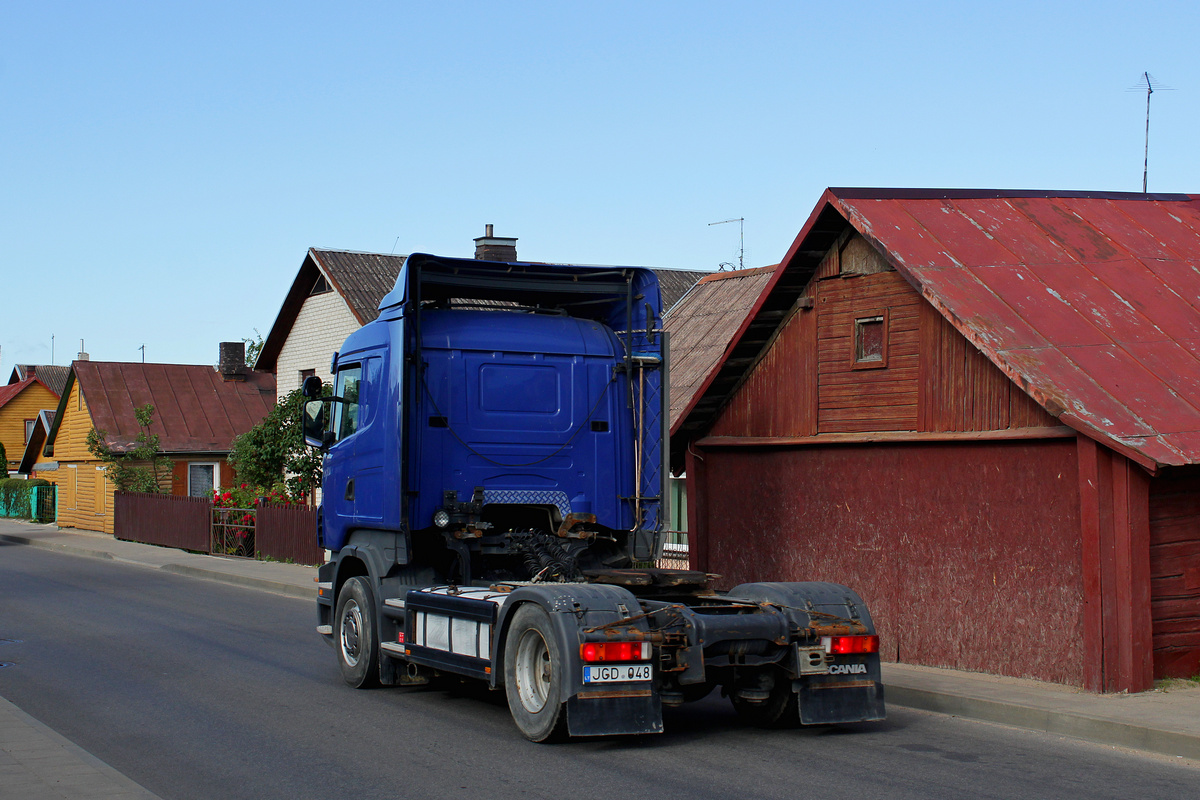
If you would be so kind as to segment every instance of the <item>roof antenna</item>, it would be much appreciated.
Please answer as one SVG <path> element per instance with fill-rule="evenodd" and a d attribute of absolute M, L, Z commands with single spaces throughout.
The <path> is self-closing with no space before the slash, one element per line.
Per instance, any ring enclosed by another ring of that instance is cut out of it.
<path fill-rule="evenodd" d="M 740 243 L 738 269 L 744 269 L 744 218 L 733 218 L 725 220 L 711 223 L 708 225 L 710 226 L 735 222 L 739 222 L 739 237 Z M 719 265 L 719 271 L 733 270 L 735 266 L 730 262 L 721 262 Z"/>
<path fill-rule="evenodd" d="M 1145 144 L 1144 151 L 1143 186 L 1142 190 L 1143 194 L 1147 193 L 1148 177 L 1148 147 L 1150 119 L 1151 96 L 1155 90 L 1173 90 L 1169 87 L 1164 86 L 1147 72 L 1143 72 L 1141 80 L 1145 83 L 1130 88 L 1130 91 L 1140 91 L 1145 90 L 1147 99 L 1146 110 Z"/>
<path fill-rule="evenodd" d="M 389 255 L 394 255 L 395 250 L 398 245 L 399 236 L 398 234 L 395 241 L 392 249 Z"/>
<path fill-rule="evenodd" d="M 145 361 L 145 345 L 143 344 L 138 348 L 142 353 L 142 362 L 144 365 Z"/>

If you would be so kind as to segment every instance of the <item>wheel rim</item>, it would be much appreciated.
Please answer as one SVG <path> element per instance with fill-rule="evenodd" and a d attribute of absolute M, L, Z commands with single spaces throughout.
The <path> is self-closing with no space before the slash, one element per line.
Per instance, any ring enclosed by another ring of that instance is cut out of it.
<path fill-rule="evenodd" d="M 362 612 L 354 600 L 348 600 L 343 609 L 340 630 L 340 646 L 342 658 L 348 666 L 353 667 L 357 665 L 360 656 L 362 621 Z"/>
<path fill-rule="evenodd" d="M 526 630 L 520 639 L 516 656 L 515 673 L 518 695 L 525 710 L 531 713 L 539 713 L 545 708 L 548 699 L 553 669 L 553 664 L 550 653 L 545 641 L 537 630 Z"/>

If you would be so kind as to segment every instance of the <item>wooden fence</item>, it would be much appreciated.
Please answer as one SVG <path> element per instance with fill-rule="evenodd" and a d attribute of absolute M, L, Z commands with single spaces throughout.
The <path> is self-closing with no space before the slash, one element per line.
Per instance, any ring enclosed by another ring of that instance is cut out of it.
<path fill-rule="evenodd" d="M 307 506 L 280 506 L 268 505 L 257 508 L 256 548 L 259 555 L 268 556 L 283 561 L 290 560 L 303 564 L 321 564 L 324 559 L 324 551 L 317 544 L 317 508 Z"/>
<path fill-rule="evenodd" d="M 115 538 L 202 552 L 212 552 L 213 505 L 208 499 L 117 491 L 115 498 Z M 243 555 L 307 564 L 321 564 L 324 551 L 318 546 L 316 536 L 317 509 L 313 507 L 267 505 L 252 510 L 257 519 L 249 527 L 253 531 L 251 550 Z M 687 543 L 668 543 L 656 566 L 663 568 L 689 569 Z"/>
<path fill-rule="evenodd" d="M 208 553 L 212 551 L 213 504 L 206 498 L 194 498 L 160 494 L 117 492 L 115 496 L 115 538 Z M 323 551 L 316 542 L 316 508 L 303 506 L 261 506 L 251 511 L 258 518 L 249 526 L 253 533 L 251 549 L 241 555 L 307 564 L 320 564 L 323 560 Z"/>
<path fill-rule="evenodd" d="M 206 498 L 197 498 L 160 494 L 129 492 L 116 492 L 114 498 L 114 536 L 119 539 L 209 553 L 212 503 Z"/>

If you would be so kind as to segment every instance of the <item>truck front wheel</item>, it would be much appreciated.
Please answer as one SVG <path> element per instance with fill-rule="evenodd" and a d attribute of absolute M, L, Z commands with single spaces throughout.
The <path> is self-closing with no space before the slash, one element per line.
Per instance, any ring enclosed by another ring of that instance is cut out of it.
<path fill-rule="evenodd" d="M 346 683 L 355 688 L 368 688 L 378 684 L 378 652 L 375 629 L 375 610 L 373 596 L 366 578 L 354 577 L 346 581 L 339 594 L 334 619 L 335 646 L 342 675 Z"/>
<path fill-rule="evenodd" d="M 540 742 L 560 740 L 566 736 L 566 716 L 564 704 L 560 702 L 564 658 L 547 613 L 538 605 L 526 604 L 517 609 L 507 635 L 504 659 L 505 690 L 511 714 L 520 731 L 530 740 Z"/>

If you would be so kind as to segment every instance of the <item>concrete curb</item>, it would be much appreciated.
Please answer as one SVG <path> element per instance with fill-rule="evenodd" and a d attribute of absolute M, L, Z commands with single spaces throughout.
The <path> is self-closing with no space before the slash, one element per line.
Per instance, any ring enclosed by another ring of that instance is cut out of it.
<path fill-rule="evenodd" d="M 1058 709 L 1041 708 L 1014 703 L 1005 703 L 974 697 L 894 685 L 885 685 L 886 702 L 895 705 L 1077 738 L 1095 743 L 1106 744 L 1160 754 L 1200 760 L 1200 738 L 1112 720 L 1101 719 Z"/>
<path fill-rule="evenodd" d="M 158 565 L 119 557 L 106 551 L 42 541 L 25 537 L 0 534 L 0 541 L 29 546 L 69 554 L 120 562 L 181 575 L 264 591 L 299 599 L 312 600 L 316 598 L 315 588 L 301 587 L 278 581 L 234 574 L 217 570 L 211 570 L 186 564 L 170 563 Z"/>
<path fill-rule="evenodd" d="M 163 571 L 248 588 L 257 589 L 299 599 L 316 600 L 316 588 L 304 588 L 281 582 L 265 579 L 226 573 L 183 564 L 169 563 L 158 568 Z"/>
<path fill-rule="evenodd" d="M 9 535 L 0 535 L 0 540 L 15 544 L 24 545 L 76 555 L 109 560 L 117 560 L 114 555 L 109 552 L 77 547 L 58 543 L 50 543 L 24 537 Z"/>

